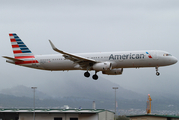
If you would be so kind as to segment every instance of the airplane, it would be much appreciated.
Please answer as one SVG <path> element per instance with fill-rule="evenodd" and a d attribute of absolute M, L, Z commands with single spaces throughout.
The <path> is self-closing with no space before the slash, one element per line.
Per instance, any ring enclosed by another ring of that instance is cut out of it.
<path fill-rule="evenodd" d="M 52 49 L 61 54 L 39 55 L 34 55 L 30 50 L 24 43 L 17 35 L 16 33 L 10 33 L 9 35 L 14 55 L 14 57 L 2 56 L 3 57 L 7 59 L 6 62 L 21 66 L 37 69 L 43 70 L 56 71 L 82 70 L 86 71 L 84 74 L 85 77 L 90 77 L 90 75 L 89 71 L 95 71 L 95 74 L 91 77 L 95 80 L 99 79 L 98 78 L 97 72 L 103 71 L 102 72 L 103 74 L 110 75 L 120 75 L 123 73 L 123 69 L 126 68 L 136 68 L 151 67 L 155 67 L 156 71 L 156 75 L 158 76 L 161 74 L 157 71 L 159 67 L 171 65 L 177 63 L 178 59 L 173 56 L 167 52 L 159 50 L 151 50 L 133 51 L 129 51 L 107 52 L 85 53 L 76 53 L 74 54 L 63 51 L 56 48 L 54 44 L 49 40 Z"/>

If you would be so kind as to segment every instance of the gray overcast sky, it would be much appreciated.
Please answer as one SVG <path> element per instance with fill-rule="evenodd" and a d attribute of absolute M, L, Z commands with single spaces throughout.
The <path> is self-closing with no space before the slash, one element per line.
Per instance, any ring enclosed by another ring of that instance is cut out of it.
<path fill-rule="evenodd" d="M 124 51 L 133 50 L 151 50 L 155 49 L 167 51 L 179 59 L 179 50 L 178 46 L 179 42 L 178 37 L 179 39 L 179 1 L 177 0 L 109 0 L 52 0 L 54 1 L 46 0 L 33 0 L 29 1 L 23 0 L 0 0 L 0 32 L 1 38 L 0 51 L 0 55 L 13 56 L 8 33 L 13 32 L 17 33 L 34 54 L 52 54 L 56 53 L 51 48 L 48 39 L 51 39 L 53 42 L 59 49 L 73 53 L 86 52 Z M 178 89 L 179 79 L 178 68 L 178 63 L 174 65 L 166 67 L 158 68 L 161 74 L 158 78 L 155 74 L 155 68 L 125 69 L 122 76 L 106 76 L 99 73 L 100 78 L 104 77 L 112 82 L 117 83 L 121 86 L 127 89 L 147 94 L 148 92 L 155 93 L 158 91 L 158 93 L 167 92 L 174 94 Z M 40 87 L 44 80 L 60 80 L 61 76 L 70 75 L 73 79 L 75 75 L 83 75 L 83 71 L 60 72 L 53 72 L 36 70 L 17 66 L 6 63 L 4 58 L 0 58 L 1 67 L 0 71 L 1 81 L 0 88 L 7 88 L 18 85 L 32 86 L 36 86 Z"/>

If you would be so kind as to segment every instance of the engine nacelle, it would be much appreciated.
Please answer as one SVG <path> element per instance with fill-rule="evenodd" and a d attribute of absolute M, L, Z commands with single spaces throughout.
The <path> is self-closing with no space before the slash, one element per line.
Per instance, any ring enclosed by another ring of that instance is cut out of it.
<path fill-rule="evenodd" d="M 98 63 L 94 64 L 92 68 L 94 69 L 92 70 L 101 71 L 105 71 L 113 69 L 112 68 L 112 64 L 109 62 L 101 62 L 103 63 Z"/>
<path fill-rule="evenodd" d="M 117 68 L 119 69 L 114 69 L 106 71 L 102 71 L 103 74 L 112 75 L 118 75 L 122 74 L 123 70 L 123 68 Z"/>

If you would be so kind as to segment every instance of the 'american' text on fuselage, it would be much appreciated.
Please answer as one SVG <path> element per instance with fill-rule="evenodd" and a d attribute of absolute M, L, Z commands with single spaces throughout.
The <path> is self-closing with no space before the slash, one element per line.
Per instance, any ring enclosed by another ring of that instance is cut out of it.
<path fill-rule="evenodd" d="M 116 60 L 121 59 L 119 60 L 123 59 L 121 60 L 130 59 L 144 59 L 144 56 L 146 55 L 142 54 L 134 54 L 130 53 L 130 54 L 116 55 L 111 54 L 109 58 L 109 60 Z"/>

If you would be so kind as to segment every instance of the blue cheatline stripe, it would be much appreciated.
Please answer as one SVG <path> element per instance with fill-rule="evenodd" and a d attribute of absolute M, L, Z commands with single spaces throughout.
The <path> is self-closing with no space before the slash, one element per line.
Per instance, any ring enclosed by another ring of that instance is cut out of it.
<path fill-rule="evenodd" d="M 22 42 L 16 42 L 19 44 L 25 44 Z"/>
<path fill-rule="evenodd" d="M 18 42 L 22 42 L 22 40 L 18 38 L 14 39 Z"/>
<path fill-rule="evenodd" d="M 22 48 L 20 47 L 21 50 L 30 50 L 27 48 Z"/>
<path fill-rule="evenodd" d="M 28 47 L 25 45 L 19 45 L 19 47 Z"/>
<path fill-rule="evenodd" d="M 14 38 L 19 38 L 19 37 L 14 35 Z"/>
<path fill-rule="evenodd" d="M 31 53 L 31 51 L 22 51 L 22 53 Z"/>

